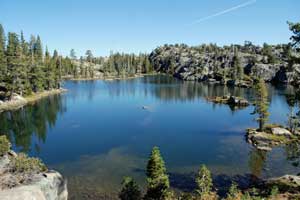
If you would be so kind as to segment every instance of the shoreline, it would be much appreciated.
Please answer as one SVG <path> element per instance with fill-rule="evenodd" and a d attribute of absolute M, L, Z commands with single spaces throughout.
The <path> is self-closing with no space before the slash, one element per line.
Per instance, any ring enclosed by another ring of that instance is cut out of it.
<path fill-rule="evenodd" d="M 35 93 L 34 93 L 31 95 L 25 97 L 19 96 L 17 96 L 17 99 L 8 101 L 3 101 L 5 102 L 0 103 L 0 113 L 7 111 L 16 110 L 21 108 L 29 104 L 32 104 L 41 99 L 46 97 L 54 95 L 63 93 L 67 91 L 66 89 L 62 88 L 60 89 L 52 89 L 52 90 Z"/>
<path fill-rule="evenodd" d="M 64 80 L 73 81 L 85 81 L 102 80 L 110 81 L 113 80 L 125 80 L 144 77 L 146 76 L 157 75 L 160 73 L 146 73 L 144 74 L 135 74 L 132 76 L 106 76 L 90 78 L 91 77 L 87 78 L 81 78 L 83 77 L 77 78 L 72 78 L 64 77 Z"/>

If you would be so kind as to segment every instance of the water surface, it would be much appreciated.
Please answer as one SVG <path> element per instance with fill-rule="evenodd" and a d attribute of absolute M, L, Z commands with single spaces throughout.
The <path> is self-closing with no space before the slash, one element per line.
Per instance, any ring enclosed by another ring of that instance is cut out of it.
<path fill-rule="evenodd" d="M 133 176 L 141 185 L 145 184 L 145 168 L 148 156 L 153 146 L 159 146 L 166 163 L 173 188 L 180 190 L 188 190 L 194 187 L 193 176 L 201 164 L 206 164 L 212 172 L 217 186 L 227 183 L 232 180 L 247 184 L 255 177 L 265 178 L 290 173 L 294 174 L 300 171 L 297 162 L 298 156 L 297 152 L 298 144 L 287 148 L 277 148 L 268 153 L 257 151 L 245 142 L 245 129 L 249 127 L 257 127 L 252 111 L 252 106 L 239 110 L 235 110 L 226 105 L 216 105 L 206 101 L 205 97 L 228 94 L 245 97 L 252 102 L 254 90 L 250 89 L 235 88 L 190 82 L 183 82 L 167 76 L 148 76 L 143 78 L 109 81 L 66 81 L 63 86 L 68 89 L 67 93 L 46 98 L 35 104 L 13 112 L 5 112 L 0 115 L 1 131 L 9 136 L 16 151 L 23 151 L 40 158 L 51 168 L 59 170 L 68 180 L 68 186 L 71 199 L 90 199 L 97 198 L 110 199 L 117 194 L 123 176 Z M 269 85 L 270 114 L 270 122 L 285 124 L 291 107 L 288 103 L 286 95 L 294 92 L 292 87 L 275 88 Z"/>

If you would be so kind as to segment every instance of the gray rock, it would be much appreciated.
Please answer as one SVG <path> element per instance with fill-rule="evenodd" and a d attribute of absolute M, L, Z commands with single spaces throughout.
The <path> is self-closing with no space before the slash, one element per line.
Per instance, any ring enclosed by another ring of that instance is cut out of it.
<path fill-rule="evenodd" d="M 0 191 L 0 199 L 3 200 L 35 200 L 33 199 L 40 200 L 67 200 L 68 196 L 67 188 L 66 183 L 61 175 L 57 172 L 49 172 L 39 176 L 38 180 L 37 180 L 32 183 L 28 185 L 24 185 L 20 186 L 10 189 Z"/>
<path fill-rule="evenodd" d="M 225 81 L 221 71 L 225 70 L 229 73 L 233 71 L 233 67 L 232 62 L 235 55 L 231 47 L 229 48 L 219 47 L 211 45 L 191 47 L 184 45 L 164 45 L 154 50 L 149 56 L 150 61 L 158 72 L 169 73 L 183 80 L 194 81 L 206 81 L 209 79 L 214 79 L 224 85 Z M 295 65 L 292 67 L 292 71 L 288 71 L 288 64 L 284 56 L 283 50 L 278 47 L 272 47 L 273 52 L 278 61 L 274 64 L 270 63 L 268 57 L 262 54 L 262 48 L 258 46 L 254 46 L 248 49 L 245 47 L 240 47 L 239 55 L 245 74 L 252 76 L 256 76 L 261 78 L 268 82 L 271 81 L 278 83 L 289 83 L 300 84 L 300 65 Z M 241 87 L 251 87 L 252 83 L 238 82 L 235 80 L 231 80 L 226 83 L 229 85 Z M 175 70 L 171 70 L 171 62 Z"/>
<path fill-rule="evenodd" d="M 3 200 L 67 200 L 68 198 L 67 183 L 60 173 L 53 171 L 48 171 L 44 173 L 20 173 L 12 172 L 11 167 L 12 167 L 11 162 L 12 158 L 17 156 L 12 150 L 6 155 L 0 157 L 0 199 Z"/>
<path fill-rule="evenodd" d="M 285 175 L 280 177 L 268 179 L 266 182 L 267 185 L 271 187 L 273 186 L 277 186 L 280 190 L 281 189 L 288 191 L 298 191 L 299 193 L 300 187 L 300 176 L 290 175 Z"/>
<path fill-rule="evenodd" d="M 281 135 L 291 137 L 292 135 L 292 133 L 288 130 L 284 128 L 278 127 L 274 127 L 276 128 L 271 128 L 271 130 L 272 134 L 277 135 Z"/>

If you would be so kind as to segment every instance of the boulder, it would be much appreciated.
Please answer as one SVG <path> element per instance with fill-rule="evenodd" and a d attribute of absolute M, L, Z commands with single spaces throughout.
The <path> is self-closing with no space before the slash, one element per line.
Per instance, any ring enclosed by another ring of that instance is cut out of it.
<path fill-rule="evenodd" d="M 295 191 L 299 192 L 300 188 L 300 176 L 290 175 L 285 175 L 280 177 L 268 179 L 266 182 L 267 185 L 271 187 L 270 188 L 274 186 L 278 187 L 280 190 L 287 191 L 291 191 L 289 192 Z"/>
<path fill-rule="evenodd" d="M 292 133 L 288 130 L 284 128 L 278 127 L 273 127 L 275 128 L 271 128 L 271 130 L 272 134 L 277 135 L 291 137 L 292 135 Z"/>
<path fill-rule="evenodd" d="M 13 158 L 19 156 L 14 152 L 10 150 L 7 154 L 0 157 L 0 199 L 3 200 L 68 200 L 67 182 L 60 173 L 52 170 L 47 170 L 49 171 L 39 173 L 35 172 L 15 172 L 12 169 L 11 161 Z"/>
<path fill-rule="evenodd" d="M 26 185 L 22 185 L 11 189 L 8 189 L 0 191 L 0 199 L 3 200 L 35 200 L 33 199 L 40 200 L 67 200 L 68 196 L 67 188 L 66 183 L 61 175 L 57 172 L 52 171 L 52 172 L 45 173 L 41 175 L 38 177 L 34 177 L 34 181 L 30 184 Z"/>

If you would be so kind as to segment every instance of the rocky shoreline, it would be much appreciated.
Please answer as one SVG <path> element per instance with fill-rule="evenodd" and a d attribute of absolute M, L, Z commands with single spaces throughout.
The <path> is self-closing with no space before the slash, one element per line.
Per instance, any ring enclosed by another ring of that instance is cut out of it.
<path fill-rule="evenodd" d="M 22 97 L 22 96 L 15 94 L 13 95 L 12 100 L 6 101 L 0 101 L 0 113 L 6 111 L 12 110 L 16 110 L 23 107 L 23 106 L 34 103 L 39 100 L 45 97 L 58 94 L 63 93 L 67 91 L 66 89 L 53 89 L 53 90 L 36 93 L 26 97 Z"/>
<path fill-rule="evenodd" d="M 17 155 L 13 150 L 9 150 L 10 144 L 5 136 L 0 136 L 0 195 L 0 200 L 29 200 L 33 199 L 44 200 L 68 200 L 67 182 L 60 173 L 53 170 L 48 170 L 46 166 L 38 159 L 34 158 L 30 158 L 26 155 L 21 153 Z"/>
<path fill-rule="evenodd" d="M 299 131 L 298 133 L 293 134 L 286 128 L 279 126 L 274 126 L 272 127 L 268 127 L 266 130 L 262 131 L 252 128 L 247 129 L 246 137 L 248 142 L 254 146 L 256 148 L 260 150 L 267 151 L 271 151 L 273 147 L 275 147 L 281 145 L 285 145 L 294 141 L 299 141 L 300 135 Z"/>

